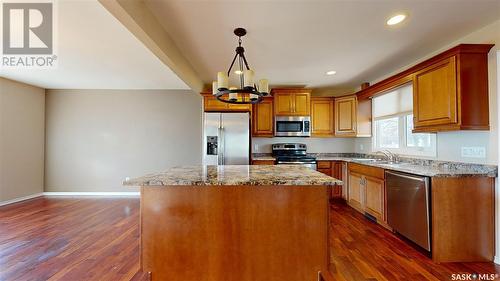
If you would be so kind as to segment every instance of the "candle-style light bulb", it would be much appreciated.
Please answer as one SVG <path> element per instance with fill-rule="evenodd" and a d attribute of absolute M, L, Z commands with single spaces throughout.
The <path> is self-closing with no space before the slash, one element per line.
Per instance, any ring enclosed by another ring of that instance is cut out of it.
<path fill-rule="evenodd" d="M 217 81 L 213 81 L 212 86 L 212 94 L 215 96 L 218 91 L 218 83 Z"/>
<path fill-rule="evenodd" d="M 268 80 L 266 79 L 260 79 L 259 82 L 259 89 L 258 87 L 259 92 L 264 93 L 269 93 L 269 87 Z"/>
<path fill-rule="evenodd" d="M 243 74 L 244 76 L 244 87 L 253 87 L 254 85 L 254 71 L 252 70 L 244 70 Z"/>
<path fill-rule="evenodd" d="M 217 88 L 220 89 L 228 89 L 228 81 L 229 79 L 226 73 L 224 72 L 218 72 L 217 79 L 218 84 Z"/>

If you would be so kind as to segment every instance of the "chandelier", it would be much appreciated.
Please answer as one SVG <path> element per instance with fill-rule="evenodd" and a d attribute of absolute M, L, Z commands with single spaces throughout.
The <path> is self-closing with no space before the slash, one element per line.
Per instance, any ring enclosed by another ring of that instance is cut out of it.
<path fill-rule="evenodd" d="M 258 81 L 258 88 L 254 81 L 254 71 L 250 69 L 244 54 L 244 48 L 241 46 L 242 42 L 241 37 L 246 35 L 247 31 L 243 28 L 235 28 L 234 33 L 238 38 L 238 47 L 236 47 L 236 53 L 228 70 L 227 73 L 223 72 L 218 72 L 217 77 L 217 81 L 214 81 L 212 85 L 212 93 L 218 100 L 226 103 L 239 104 L 253 104 L 261 102 L 264 96 L 268 96 L 269 90 L 268 79 L 262 79 Z M 238 68 L 234 73 L 239 76 L 238 79 L 241 87 L 229 87 L 229 78 L 233 67 L 237 60 Z"/>

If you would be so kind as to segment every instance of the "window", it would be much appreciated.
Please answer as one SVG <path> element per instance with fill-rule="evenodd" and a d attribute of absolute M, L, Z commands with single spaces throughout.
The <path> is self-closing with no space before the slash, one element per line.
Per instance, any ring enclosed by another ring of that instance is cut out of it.
<path fill-rule="evenodd" d="M 378 143 L 381 148 L 399 148 L 399 118 L 395 117 L 383 119 L 376 121 L 376 127 L 377 125 L 376 131 L 380 133 L 377 134 L 378 138 Z"/>
<path fill-rule="evenodd" d="M 383 95 L 373 98 L 373 130 L 374 134 L 373 143 L 373 151 L 388 150 L 400 154 L 406 155 L 429 156 L 436 156 L 436 135 L 428 133 L 413 133 L 413 114 L 412 110 L 413 104 L 412 85 L 408 84 L 396 89 Z"/>

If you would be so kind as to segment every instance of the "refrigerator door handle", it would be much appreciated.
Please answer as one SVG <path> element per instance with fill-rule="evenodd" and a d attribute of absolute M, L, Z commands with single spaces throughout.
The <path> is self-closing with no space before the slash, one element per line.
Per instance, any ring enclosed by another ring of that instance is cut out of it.
<path fill-rule="evenodd" d="M 218 145 L 217 160 L 217 165 L 221 165 L 222 146 L 222 128 L 220 127 L 218 127 Z"/>
<path fill-rule="evenodd" d="M 225 134 L 224 127 L 221 127 L 220 134 L 221 141 L 220 139 L 221 145 L 221 150 L 220 148 L 221 156 L 221 165 L 225 165 Z"/>

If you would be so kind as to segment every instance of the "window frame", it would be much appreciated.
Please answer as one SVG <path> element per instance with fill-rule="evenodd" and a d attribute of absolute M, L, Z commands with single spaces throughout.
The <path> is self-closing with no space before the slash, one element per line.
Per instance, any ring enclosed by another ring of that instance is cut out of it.
<path fill-rule="evenodd" d="M 387 150 L 397 154 L 403 155 L 414 156 L 418 156 L 437 157 L 437 138 L 435 133 L 424 133 L 430 135 L 431 139 L 431 145 L 429 148 L 415 147 L 409 147 L 407 143 L 407 136 L 408 138 L 406 120 L 407 116 L 413 115 L 413 111 L 408 111 L 401 113 L 377 117 L 373 117 L 372 128 L 373 135 L 372 146 L 372 151 L 376 152 L 383 150 Z M 377 121 L 394 118 L 395 117 L 399 118 L 398 124 L 399 140 L 399 148 L 390 148 L 380 147 L 379 142 L 377 128 Z"/>

